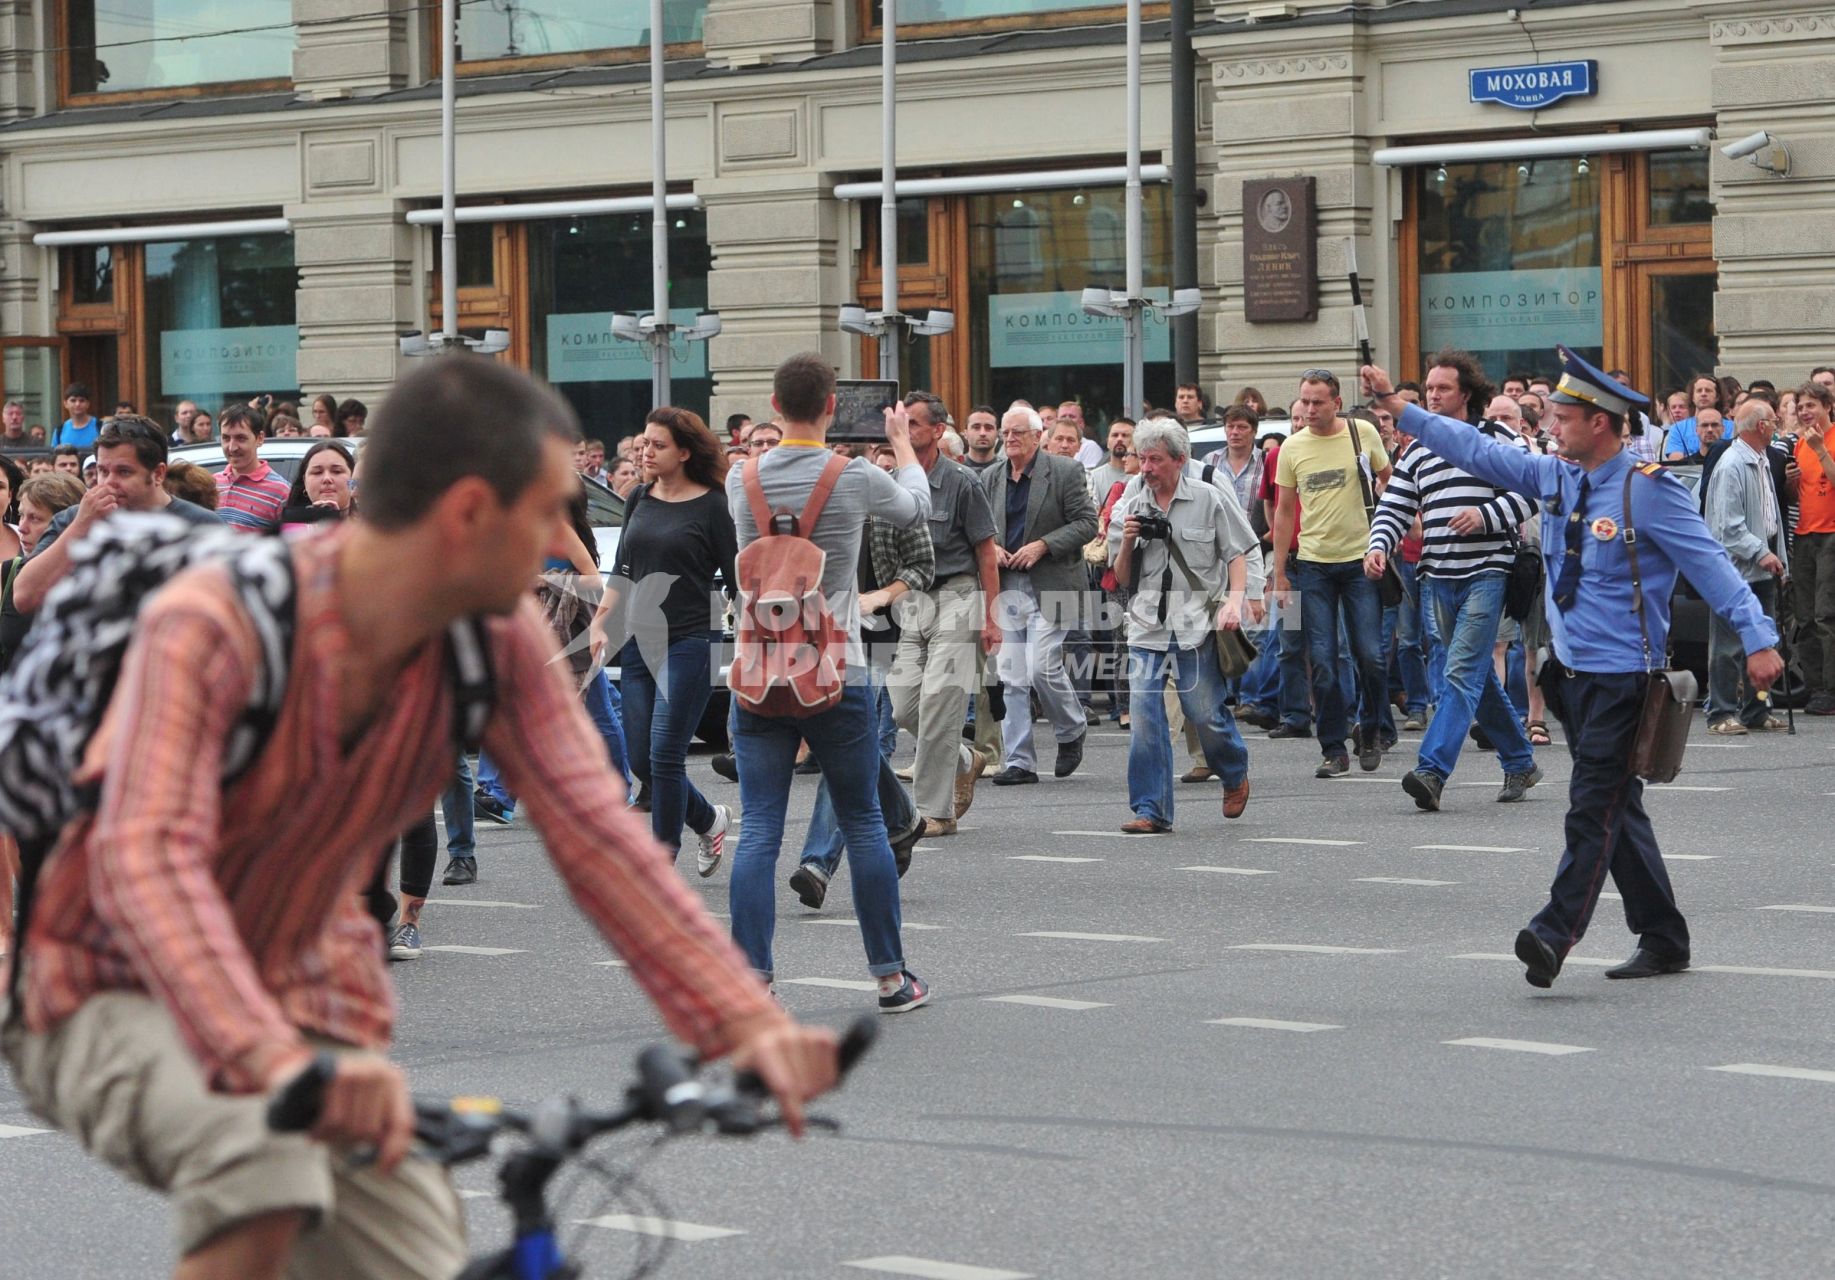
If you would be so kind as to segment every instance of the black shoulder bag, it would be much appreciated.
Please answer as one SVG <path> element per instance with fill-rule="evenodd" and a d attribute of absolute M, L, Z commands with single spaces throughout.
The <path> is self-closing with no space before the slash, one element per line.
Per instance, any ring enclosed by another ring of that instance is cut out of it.
<path fill-rule="evenodd" d="M 1633 480 L 1643 466 L 1633 465 L 1626 473 L 1623 507 L 1624 536 L 1633 589 L 1633 611 L 1638 618 L 1648 681 L 1629 762 L 1632 773 L 1650 782 L 1669 783 L 1679 774 L 1699 689 L 1697 680 L 1690 671 L 1655 667 L 1649 642 L 1643 590 L 1639 571 L 1637 538 L 1632 511 Z"/>
<path fill-rule="evenodd" d="M 1353 469 L 1359 480 L 1368 525 L 1373 526 L 1376 502 L 1371 477 L 1365 474 L 1356 419 L 1346 419 L 1347 435 L 1353 451 Z M 1405 590 L 1394 562 L 1394 556 L 1385 557 L 1385 566 L 1378 584 L 1382 607 L 1386 608 L 1399 606 L 1405 598 Z"/>

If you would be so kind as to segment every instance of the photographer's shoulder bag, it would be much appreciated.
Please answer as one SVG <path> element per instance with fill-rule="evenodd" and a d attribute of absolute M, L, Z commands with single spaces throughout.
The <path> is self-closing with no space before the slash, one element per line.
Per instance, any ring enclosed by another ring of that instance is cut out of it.
<path fill-rule="evenodd" d="M 1631 772 L 1649 782 L 1670 783 L 1679 774 L 1700 686 L 1690 671 L 1653 667 L 1638 558 L 1638 541 L 1632 509 L 1633 478 L 1640 472 L 1655 476 L 1664 469 L 1655 463 L 1632 466 L 1626 473 L 1623 506 L 1623 534 L 1632 579 L 1633 607 L 1639 622 L 1648 681 L 1630 758 Z"/>
<path fill-rule="evenodd" d="M 1206 614 L 1211 623 L 1211 635 L 1221 673 L 1226 680 L 1243 676 L 1258 656 L 1258 648 L 1241 629 L 1227 630 L 1216 626 L 1216 616 L 1223 600 L 1223 594 L 1207 595 Z M 1162 602 L 1170 588 L 1171 567 L 1174 562 L 1183 576 L 1195 589 L 1204 590 L 1204 584 L 1191 569 L 1174 537 L 1167 540 L 1169 559 L 1162 591 Z M 1225 565 L 1225 588 L 1227 592 L 1227 565 Z M 1164 618 L 1164 605 L 1162 605 L 1162 622 Z"/>

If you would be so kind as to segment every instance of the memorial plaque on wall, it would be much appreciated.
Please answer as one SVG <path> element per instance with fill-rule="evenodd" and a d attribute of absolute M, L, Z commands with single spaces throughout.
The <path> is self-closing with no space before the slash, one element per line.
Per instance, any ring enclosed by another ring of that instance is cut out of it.
<path fill-rule="evenodd" d="M 1311 321 L 1317 313 L 1317 267 L 1315 241 L 1315 179 L 1308 177 L 1244 181 L 1243 188 L 1244 234 L 1243 262 L 1245 317 L 1249 322 Z"/>

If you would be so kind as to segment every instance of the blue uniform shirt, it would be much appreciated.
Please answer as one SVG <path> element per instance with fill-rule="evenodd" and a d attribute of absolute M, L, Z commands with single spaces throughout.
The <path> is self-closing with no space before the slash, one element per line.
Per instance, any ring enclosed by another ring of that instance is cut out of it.
<path fill-rule="evenodd" d="M 1569 461 L 1510 448 L 1469 427 L 1409 405 L 1398 420 L 1398 428 L 1457 466 L 1490 483 L 1539 500 L 1542 505 L 1542 544 L 1546 562 L 1547 615 L 1556 656 L 1570 669 L 1592 673 L 1636 673 L 1666 665 L 1671 596 L 1679 569 L 1714 612 L 1734 626 L 1748 654 L 1778 645 L 1777 630 L 1702 519 L 1687 488 L 1667 473 L 1633 478 L 1632 489 L 1650 654 L 1648 662 L 1633 605 L 1632 582 L 1623 534 L 1625 476 L 1636 460 L 1624 452 L 1589 473 Z M 1565 548 L 1565 524 L 1577 498 L 1582 477 L 1589 477 L 1578 598 L 1564 614 L 1552 597 Z"/>

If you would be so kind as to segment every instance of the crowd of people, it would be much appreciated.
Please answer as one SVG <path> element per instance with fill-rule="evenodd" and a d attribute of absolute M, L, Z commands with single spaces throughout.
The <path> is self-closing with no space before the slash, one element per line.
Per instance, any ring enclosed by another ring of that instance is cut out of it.
<path fill-rule="evenodd" d="M 66 1054 L 133 1051 L 149 1073 L 188 1053 L 206 1068 L 180 1092 L 199 1115 L 218 1094 L 271 1090 L 312 1054 L 306 1033 L 362 1050 L 387 1038 L 387 998 L 378 958 L 416 959 L 445 810 L 448 886 L 477 881 L 476 818 L 504 824 L 524 805 L 576 895 L 683 1038 L 757 1067 L 790 1113 L 833 1080 L 833 1037 L 794 1025 L 773 998 L 779 866 L 794 776 L 821 778 L 787 887 L 819 910 L 843 861 L 879 1010 L 902 1015 L 932 1000 L 903 945 L 899 890 L 918 840 L 952 837 L 981 786 L 1039 786 L 1043 724 L 1055 779 L 1076 776 L 1103 715 L 1129 727 L 1124 833 L 1173 831 L 1181 784 L 1207 788 L 1227 823 L 1248 811 L 1257 759 L 1245 728 L 1318 742 L 1317 779 L 1377 769 L 1404 729 L 1424 733 L 1398 802 L 1436 811 L 1468 741 L 1497 756 L 1502 804 L 1540 783 L 1552 716 L 1574 754 L 1567 849 L 1547 904 L 1516 941 L 1530 983 L 1547 987 L 1585 928 L 1609 865 L 1640 943 L 1610 977 L 1642 978 L 1686 967 L 1689 941 L 1626 759 L 1646 676 L 1666 661 L 1670 589 L 1685 575 L 1713 610 L 1707 715 L 1714 733 L 1770 732 L 1780 639 L 1794 636 L 1811 715 L 1835 714 L 1835 470 L 1826 440 L 1835 394 L 1819 375 L 1788 394 L 1698 379 L 1683 396 L 1691 415 L 1657 425 L 1644 397 L 1565 351 L 1554 377 L 1512 376 L 1498 391 L 1471 354 L 1439 351 L 1417 383 L 1304 369 L 1283 418 L 1251 387 L 1215 417 L 1195 384 L 1137 422 L 1078 404 L 974 406 L 959 423 L 939 396 L 915 389 L 885 413 L 881 438 L 831 442 L 837 374 L 819 354 L 791 357 L 775 372 L 770 417 L 733 416 L 722 439 L 693 411 L 664 405 L 614 447 L 580 435 L 565 402 L 513 371 L 465 356 L 434 362 L 398 386 L 359 458 L 337 435 L 365 433 L 364 406 L 320 396 L 310 425 L 264 396 L 207 419 L 227 463 L 215 476 L 170 458 L 204 416 L 185 404 L 174 431 L 122 407 L 99 423 L 72 386 L 69 451 L 29 477 L 0 453 L 7 515 L 0 665 L 9 660 L 79 544 L 115 512 L 158 512 L 256 537 L 288 534 L 300 595 L 290 697 L 252 774 L 219 797 L 206 760 L 232 728 L 254 649 L 214 580 L 189 574 L 148 604 L 111 717 L 103 798 L 48 866 L 10 1061 L 35 1108 L 80 1134 L 123 1122 L 115 1098 L 50 1089 Z M 234 1179 L 214 1145 L 198 1185 L 173 1177 L 187 1252 L 222 1250 L 223 1268 L 291 1248 L 302 1218 L 346 1172 Z M 320 1137 L 372 1141 L 385 1205 L 446 1250 L 450 1187 L 404 1158 L 401 1077 L 377 1054 L 345 1053 Z M 739 788 L 735 805 L 689 776 L 688 753 L 720 682 L 728 658 L 727 752 L 712 768 Z M 670 869 L 689 834 L 702 879 L 730 864 L 730 939 Z M 606 483 L 624 503 L 616 563 L 601 564 L 580 475 Z M 279 434 L 320 434 L 289 482 L 260 457 Z M 457 712 L 485 688 L 490 726 L 473 741 Z M 773 666 L 784 619 L 812 640 Z M 218 1117 L 236 1142 L 271 1143 L 243 1117 Z M 901 729 L 917 744 L 908 771 L 892 762 Z M 464 682 L 468 644 L 489 677 Z M 312 975 L 348 973 L 336 994 Z"/>

